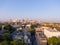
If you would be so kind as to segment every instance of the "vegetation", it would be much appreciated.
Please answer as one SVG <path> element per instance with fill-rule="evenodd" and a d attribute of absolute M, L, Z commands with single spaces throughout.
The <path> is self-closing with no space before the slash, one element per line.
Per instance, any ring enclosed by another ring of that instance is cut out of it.
<path fill-rule="evenodd" d="M 13 45 L 27 45 L 27 44 L 20 40 L 15 40 L 10 43 Z"/>
<path fill-rule="evenodd" d="M 11 24 L 6 23 L 4 26 L 4 29 L 9 31 L 11 34 L 14 30 L 15 32 L 15 28 L 10 25 Z"/>
<path fill-rule="evenodd" d="M 60 38 L 54 37 L 52 37 L 48 39 L 48 45 L 60 45 Z"/>
<path fill-rule="evenodd" d="M 2 24 L 0 24 L 0 30 L 2 30 Z"/>
<path fill-rule="evenodd" d="M 12 32 L 16 30 L 14 27 L 7 23 L 4 25 L 4 29 L 5 29 L 3 34 L 1 35 L 0 36 L 0 45 L 27 45 L 27 44 L 20 40 L 13 40 L 11 34 Z M 0 31 L 2 29 L 2 25 L 0 25 Z M 19 31 L 22 32 L 22 30 Z"/>
<path fill-rule="evenodd" d="M 0 45 L 24 45 L 22 44 L 26 45 L 27 45 L 27 44 L 20 40 L 13 40 L 11 35 L 8 31 L 6 32 L 2 35 L 0 35 Z"/>
<path fill-rule="evenodd" d="M 22 30 L 18 30 L 21 32 L 22 32 Z"/>
<path fill-rule="evenodd" d="M 7 40 L 8 41 L 12 41 L 13 40 L 11 34 L 6 32 L 2 35 L 0 35 L 0 42 Z"/>
<path fill-rule="evenodd" d="M 32 24 L 31 27 L 31 29 L 33 29 L 38 26 L 36 24 Z"/>
<path fill-rule="evenodd" d="M 0 42 L 2 42 L 4 40 L 2 35 L 0 35 Z"/>
<path fill-rule="evenodd" d="M 2 41 L 4 42 L 0 42 L 0 45 L 8 45 L 8 42 L 6 41 Z"/>
<path fill-rule="evenodd" d="M 60 29 L 60 27 L 55 25 L 51 25 L 47 24 L 46 27 L 54 28 L 59 29 Z"/>
<path fill-rule="evenodd" d="M 29 32 L 32 34 L 30 35 L 35 35 L 35 30 L 34 29 L 30 29 Z"/>
<path fill-rule="evenodd" d="M 20 40 L 16 40 L 10 41 L 11 42 L 4 40 L 6 41 L 0 42 L 0 45 L 27 45 L 27 44 Z"/>
<path fill-rule="evenodd" d="M 3 38 L 4 40 L 11 41 L 13 40 L 11 34 L 9 33 L 4 33 Z"/>
<path fill-rule="evenodd" d="M 47 24 L 46 27 L 54 28 L 54 26 L 52 25 Z"/>
<path fill-rule="evenodd" d="M 35 29 L 34 28 L 38 26 L 35 24 L 31 24 L 31 29 L 29 31 L 31 34 L 31 36 L 35 36 Z"/>

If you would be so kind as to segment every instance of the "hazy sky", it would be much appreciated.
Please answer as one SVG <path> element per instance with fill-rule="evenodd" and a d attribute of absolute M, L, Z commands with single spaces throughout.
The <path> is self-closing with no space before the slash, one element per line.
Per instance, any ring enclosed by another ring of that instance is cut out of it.
<path fill-rule="evenodd" d="M 60 22 L 60 0 L 0 0 L 0 20 L 5 20 L 14 19 L 18 18 L 17 19 L 25 18 L 34 19 L 39 19 L 43 21 L 49 21 L 56 22 Z"/>

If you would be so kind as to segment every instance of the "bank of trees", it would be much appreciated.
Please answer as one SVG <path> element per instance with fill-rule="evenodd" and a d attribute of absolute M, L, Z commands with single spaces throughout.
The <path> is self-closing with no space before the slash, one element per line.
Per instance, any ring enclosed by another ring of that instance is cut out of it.
<path fill-rule="evenodd" d="M 0 24 L 0 30 L 2 30 L 2 24 Z"/>
<path fill-rule="evenodd" d="M 56 28 L 60 28 L 59 26 L 55 25 L 50 25 L 49 24 L 45 25 L 46 27 L 55 28 L 58 29 Z"/>
<path fill-rule="evenodd" d="M 52 37 L 48 39 L 48 45 L 60 45 L 60 36 L 59 38 L 55 37 Z"/>
<path fill-rule="evenodd" d="M 7 22 L 4 26 L 4 29 L 10 32 L 11 33 L 16 30 L 15 28 L 8 23 Z"/>
<path fill-rule="evenodd" d="M 35 30 L 34 29 L 30 29 L 29 31 L 31 34 L 32 37 L 34 35 L 35 37 Z"/>
<path fill-rule="evenodd" d="M 15 40 L 8 42 L 10 41 L 5 40 L 1 42 L 0 41 L 0 45 L 27 45 L 27 44 L 20 40 Z"/>
<path fill-rule="evenodd" d="M 32 28 L 28 31 L 31 33 L 31 36 L 35 36 L 35 28 L 38 26 L 36 24 L 32 24 L 31 27 Z"/>
<path fill-rule="evenodd" d="M 38 26 L 36 24 L 32 24 L 31 27 L 31 29 L 33 29 Z"/>
<path fill-rule="evenodd" d="M 4 24 L 4 30 L 3 31 L 4 33 L 0 35 L 0 45 L 27 45 L 27 44 L 20 40 L 13 40 L 12 37 L 11 33 L 15 31 L 16 29 L 8 23 Z M 0 23 L 0 31 L 2 31 L 2 25 Z"/>

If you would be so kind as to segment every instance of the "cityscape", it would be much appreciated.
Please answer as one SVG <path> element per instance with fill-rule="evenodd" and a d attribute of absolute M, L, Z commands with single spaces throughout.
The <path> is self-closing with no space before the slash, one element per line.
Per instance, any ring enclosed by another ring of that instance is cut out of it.
<path fill-rule="evenodd" d="M 60 45 L 60 0 L 0 0 L 0 45 Z"/>
<path fill-rule="evenodd" d="M 60 23 L 52 23 L 42 22 L 34 20 L 26 20 L 28 19 L 24 20 L 23 19 L 21 20 L 12 20 L 2 23 L 0 23 L 0 43 L 1 41 L 0 45 L 56 45 L 54 44 L 59 45 L 60 45 Z"/>

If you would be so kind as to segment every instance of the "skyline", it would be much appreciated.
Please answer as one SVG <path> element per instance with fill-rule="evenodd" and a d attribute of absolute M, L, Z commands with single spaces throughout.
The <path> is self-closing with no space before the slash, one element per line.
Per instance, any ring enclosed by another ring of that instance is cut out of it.
<path fill-rule="evenodd" d="M 6 21 L 4 20 L 15 19 L 20 19 L 24 18 L 25 20 L 25 18 L 34 19 L 45 21 L 50 22 L 60 22 L 60 0 L 0 0 L 0 18 L 1 22 L 2 20 Z"/>

